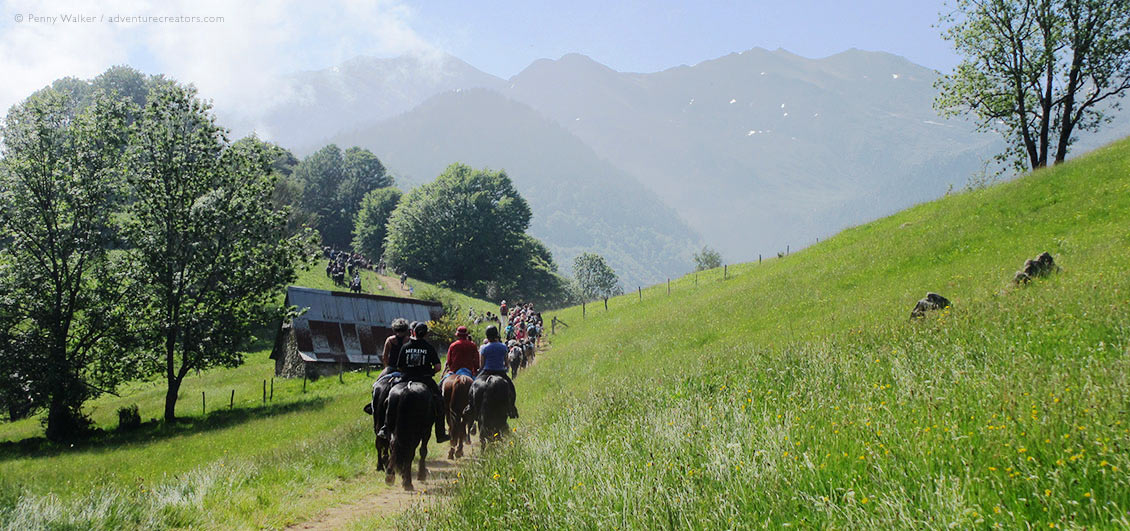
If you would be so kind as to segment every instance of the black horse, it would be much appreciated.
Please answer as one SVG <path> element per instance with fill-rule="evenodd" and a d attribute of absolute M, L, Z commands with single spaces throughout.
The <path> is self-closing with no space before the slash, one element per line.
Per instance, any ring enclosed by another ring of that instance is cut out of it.
<path fill-rule="evenodd" d="M 428 441 L 435 422 L 436 403 L 432 392 L 425 384 L 418 382 L 403 382 L 394 386 L 389 394 L 388 401 L 390 412 L 394 417 L 390 418 L 389 463 L 386 469 L 386 483 L 391 484 L 395 481 L 395 474 L 400 472 L 403 488 L 409 491 L 413 490 L 411 470 L 413 456 L 418 446 L 420 457 L 417 480 L 424 481 L 427 476 L 426 461 Z"/>
<path fill-rule="evenodd" d="M 366 412 L 373 415 L 374 427 L 374 435 L 378 432 L 384 423 L 387 407 L 387 401 L 390 390 L 401 380 L 394 376 L 387 376 L 376 381 L 372 388 L 372 400 L 365 408 Z M 375 444 L 378 455 L 377 470 L 385 470 L 389 463 L 390 442 L 377 436 Z"/>
<path fill-rule="evenodd" d="M 497 440 L 509 432 L 508 419 L 508 412 L 511 398 L 510 393 L 510 387 L 502 376 L 490 375 L 484 378 L 476 379 L 472 386 L 469 408 L 471 421 L 477 424 L 481 446 L 485 448 L 486 442 L 490 440 Z"/>

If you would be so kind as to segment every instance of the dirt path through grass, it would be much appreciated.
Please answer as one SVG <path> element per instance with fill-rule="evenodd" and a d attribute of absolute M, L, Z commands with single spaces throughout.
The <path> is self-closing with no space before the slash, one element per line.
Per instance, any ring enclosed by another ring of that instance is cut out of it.
<path fill-rule="evenodd" d="M 399 278 L 385 275 L 378 275 L 378 277 L 385 286 L 384 294 L 401 297 L 411 297 L 408 290 L 406 288 L 402 288 Z"/>
<path fill-rule="evenodd" d="M 395 484 L 384 488 L 385 473 L 374 469 L 371 473 L 355 478 L 353 482 L 367 482 L 382 486 L 377 492 L 329 508 L 310 520 L 292 525 L 287 530 L 328 530 L 343 529 L 363 522 L 368 529 L 374 521 L 383 529 L 393 529 L 393 518 L 418 502 L 449 494 L 461 467 L 473 462 L 477 449 L 476 444 L 464 445 L 465 456 L 456 460 L 447 459 L 448 444 L 438 445 L 433 444 L 427 461 L 429 475 L 426 481 L 414 481 L 415 491 L 406 491 L 401 488 L 399 475 Z M 414 463 L 413 472 L 417 469 Z"/>

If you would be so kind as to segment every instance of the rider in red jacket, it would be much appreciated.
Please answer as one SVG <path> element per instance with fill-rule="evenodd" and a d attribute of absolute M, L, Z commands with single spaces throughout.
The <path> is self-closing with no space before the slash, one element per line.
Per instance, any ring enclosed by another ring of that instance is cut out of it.
<path fill-rule="evenodd" d="M 447 354 L 444 371 L 444 377 L 457 371 L 463 367 L 469 370 L 472 378 L 476 376 L 480 370 L 478 346 L 474 342 L 469 339 L 469 334 L 468 330 L 465 326 L 461 326 L 457 329 L 456 336 L 456 341 L 450 344 Z"/>

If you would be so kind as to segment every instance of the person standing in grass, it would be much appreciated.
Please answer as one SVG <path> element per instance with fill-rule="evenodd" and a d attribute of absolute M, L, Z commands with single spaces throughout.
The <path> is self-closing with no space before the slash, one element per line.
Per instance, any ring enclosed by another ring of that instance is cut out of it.
<path fill-rule="evenodd" d="M 491 375 L 503 377 L 509 386 L 511 399 L 509 415 L 510 418 L 518 418 L 518 413 L 516 407 L 516 390 L 513 383 L 508 374 L 507 357 L 509 350 L 506 344 L 502 343 L 498 328 L 492 325 L 485 330 L 486 342 L 479 350 L 479 354 L 481 370 L 477 379 L 481 379 Z"/>

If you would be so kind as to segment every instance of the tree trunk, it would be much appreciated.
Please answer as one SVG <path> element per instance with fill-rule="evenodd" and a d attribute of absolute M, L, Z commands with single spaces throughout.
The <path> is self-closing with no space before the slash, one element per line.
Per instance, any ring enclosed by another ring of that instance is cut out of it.
<path fill-rule="evenodd" d="M 175 408 L 182 380 L 174 377 L 169 380 L 168 383 L 165 404 L 164 418 L 166 423 L 171 423 L 175 422 Z"/>
<path fill-rule="evenodd" d="M 71 422 L 69 421 L 70 413 L 65 400 L 60 395 L 56 395 L 51 398 L 48 409 L 47 423 L 45 434 L 48 440 L 58 442 L 68 439 L 70 435 L 68 426 Z"/>
<path fill-rule="evenodd" d="M 175 327 L 171 327 L 165 334 L 166 377 L 167 381 L 167 390 L 165 404 L 165 411 L 164 418 L 166 423 L 171 423 L 175 421 L 175 408 L 180 386 L 183 376 L 177 373 L 175 365 L 175 350 L 177 331 Z"/>

